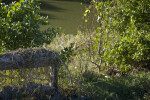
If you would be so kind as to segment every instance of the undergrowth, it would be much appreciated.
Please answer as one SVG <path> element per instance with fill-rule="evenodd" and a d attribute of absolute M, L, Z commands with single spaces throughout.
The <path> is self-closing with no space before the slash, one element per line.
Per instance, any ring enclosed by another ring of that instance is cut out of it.
<path fill-rule="evenodd" d="M 63 49 L 67 47 L 69 48 L 71 43 L 74 43 L 74 46 L 72 48 L 74 52 L 74 55 L 71 55 L 66 62 L 68 68 L 69 68 L 72 80 L 73 81 L 69 81 L 69 79 L 67 76 L 67 72 L 62 67 L 60 70 L 61 75 L 59 76 L 61 80 L 60 86 L 62 95 L 68 98 L 72 96 L 77 96 L 81 97 L 84 96 L 88 97 L 91 100 L 146 100 L 150 99 L 150 84 L 149 86 L 150 80 L 150 73 L 148 72 L 138 72 L 140 71 L 129 73 L 126 75 L 118 75 L 120 76 L 115 75 L 107 77 L 106 71 L 105 68 L 101 68 L 99 72 L 97 65 L 88 60 L 89 55 L 88 57 L 89 51 L 88 53 L 89 47 L 89 43 L 91 42 L 88 34 L 80 34 L 83 32 L 78 32 L 80 33 L 75 36 L 71 35 L 61 35 L 57 36 L 51 44 L 46 47 L 48 47 L 52 49 L 54 49 L 59 52 Z"/>

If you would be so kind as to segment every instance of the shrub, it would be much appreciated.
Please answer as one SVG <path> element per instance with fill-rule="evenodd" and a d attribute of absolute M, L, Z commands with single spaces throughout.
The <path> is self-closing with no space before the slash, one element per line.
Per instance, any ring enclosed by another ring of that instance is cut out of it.
<path fill-rule="evenodd" d="M 20 48 L 26 48 L 28 47 L 41 45 L 44 43 L 50 43 L 52 38 L 56 35 L 57 32 L 58 31 L 53 28 L 48 28 L 47 30 L 43 31 L 40 30 L 40 24 L 45 25 L 49 24 L 48 23 L 48 17 L 46 17 L 40 16 L 39 11 L 40 7 L 39 6 L 38 0 L 27 0 L 27 2 L 24 2 L 24 0 L 20 0 L 19 2 L 12 2 L 11 4 L 7 5 L 5 3 L 1 3 L 0 6 L 0 45 L 0 51 L 3 52 L 7 50 L 14 50 Z"/>
<path fill-rule="evenodd" d="M 129 70 L 133 67 L 146 67 L 148 68 L 150 64 L 150 34 L 149 36 L 150 30 L 150 18 L 149 20 L 150 12 L 150 1 L 148 0 L 113 0 L 97 1 L 93 0 L 93 4 L 97 10 L 97 14 L 96 14 L 98 18 L 97 20 L 100 26 L 97 29 L 97 34 L 95 38 L 94 39 L 96 43 L 94 47 L 94 51 L 98 50 L 100 56 L 99 60 L 95 60 L 99 62 L 102 57 L 103 65 L 111 67 L 119 67 L 122 72 L 125 72 Z"/>

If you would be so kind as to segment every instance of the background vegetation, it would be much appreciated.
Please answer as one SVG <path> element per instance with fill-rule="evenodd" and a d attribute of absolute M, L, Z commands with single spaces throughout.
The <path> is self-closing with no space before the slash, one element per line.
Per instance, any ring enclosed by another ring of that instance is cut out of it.
<path fill-rule="evenodd" d="M 150 49 L 149 51 L 150 45 L 150 37 L 149 33 L 150 33 L 149 14 L 150 8 L 149 10 L 150 4 L 149 6 L 150 2 L 146 0 L 142 1 L 134 0 L 127 0 L 129 1 L 121 0 L 115 0 L 109 1 L 102 1 L 101 2 L 93 1 L 93 5 L 97 11 L 96 16 L 97 14 L 97 22 L 99 23 L 99 27 L 96 28 L 97 33 L 94 38 L 94 39 L 96 43 L 93 44 L 93 48 L 94 52 L 100 52 L 92 59 L 95 59 L 95 62 L 100 61 L 102 66 L 107 67 L 105 66 L 111 67 L 118 68 L 123 72 L 129 71 L 130 70 L 134 67 L 144 67 L 149 68 L 150 56 Z M 85 15 L 87 15 L 87 12 L 90 12 L 91 7 L 86 11 Z"/>
<path fill-rule="evenodd" d="M 0 10 L 0 24 L 1 22 L 0 31 L 0 47 L 1 53 L 8 50 L 14 50 L 20 48 L 24 48 L 37 46 L 41 45 L 45 43 L 44 47 L 53 49 L 58 52 L 68 68 L 69 72 L 63 67 L 60 68 L 59 78 L 59 82 L 60 90 L 61 94 L 67 98 L 76 97 L 83 97 L 85 96 L 92 100 L 100 100 L 98 99 L 107 100 L 148 100 L 150 97 L 150 72 L 149 74 L 150 66 L 150 18 L 150 1 L 148 0 L 97 0 L 99 1 L 93 0 L 90 5 L 85 12 L 84 16 L 86 25 L 83 26 L 85 31 L 78 31 L 77 35 L 56 35 L 58 31 L 53 28 L 48 29 L 45 31 L 41 31 L 39 28 L 39 24 L 48 24 L 47 18 L 40 16 L 38 12 L 39 8 L 39 3 L 32 0 L 28 0 L 28 2 L 21 1 L 16 3 L 9 4 L 9 6 L 1 3 Z M 47 69 L 39 69 L 42 74 L 39 78 L 46 77 Z M 71 79 L 68 78 L 68 72 L 70 76 L 71 74 Z M 7 83 L 8 81 L 4 82 Z"/>

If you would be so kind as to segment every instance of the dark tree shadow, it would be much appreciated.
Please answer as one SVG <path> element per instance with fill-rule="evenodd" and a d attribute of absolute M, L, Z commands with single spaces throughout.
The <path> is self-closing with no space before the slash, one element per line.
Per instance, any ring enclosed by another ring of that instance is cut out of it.
<path fill-rule="evenodd" d="M 67 1 L 71 2 L 69 1 L 75 2 L 79 2 L 86 3 L 90 3 L 92 1 L 90 0 L 55 0 L 58 1 Z"/>
<path fill-rule="evenodd" d="M 2 0 L 2 3 L 9 4 L 15 1 L 18 2 L 20 0 Z"/>
<path fill-rule="evenodd" d="M 96 100 L 105 100 L 103 99 L 110 100 L 117 100 L 115 99 L 122 100 L 143 100 L 145 94 L 150 95 L 149 93 L 150 91 L 150 87 L 149 82 L 150 84 L 149 74 L 145 74 L 133 75 L 124 76 L 111 78 L 106 78 L 103 76 L 98 76 L 92 72 L 88 72 L 83 74 L 84 79 L 84 83 L 87 84 L 92 84 L 86 89 L 95 94 L 93 95 L 95 99 Z M 143 77 L 139 76 L 142 75 L 143 75 Z"/>
<path fill-rule="evenodd" d="M 56 11 L 58 11 L 58 12 L 66 10 L 67 9 L 65 9 L 58 7 L 55 6 L 49 3 L 47 2 L 49 1 L 44 1 L 42 0 L 40 1 L 41 5 L 40 6 L 42 10 Z M 15 1 L 18 2 L 20 0 L 2 0 L 2 3 L 9 4 Z"/>
<path fill-rule="evenodd" d="M 47 1 L 40 1 L 41 5 L 40 6 L 42 10 L 46 10 L 53 11 L 61 12 L 65 10 L 67 10 L 59 7 L 57 7 L 51 4 L 46 2 Z"/>

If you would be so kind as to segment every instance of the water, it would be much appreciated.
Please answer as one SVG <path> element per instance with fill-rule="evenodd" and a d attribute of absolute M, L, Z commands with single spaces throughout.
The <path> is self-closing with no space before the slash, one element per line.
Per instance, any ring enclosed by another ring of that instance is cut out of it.
<path fill-rule="evenodd" d="M 76 33 L 78 29 L 78 28 L 83 21 L 83 15 L 85 10 L 85 6 L 87 6 L 87 4 L 83 3 L 81 6 L 81 1 L 79 0 L 41 0 L 41 14 L 45 16 L 48 16 L 49 18 L 50 25 L 51 25 L 55 27 L 61 27 L 63 32 L 66 34 L 76 34 Z M 50 26 L 43 26 L 40 28 L 45 29 Z"/>

